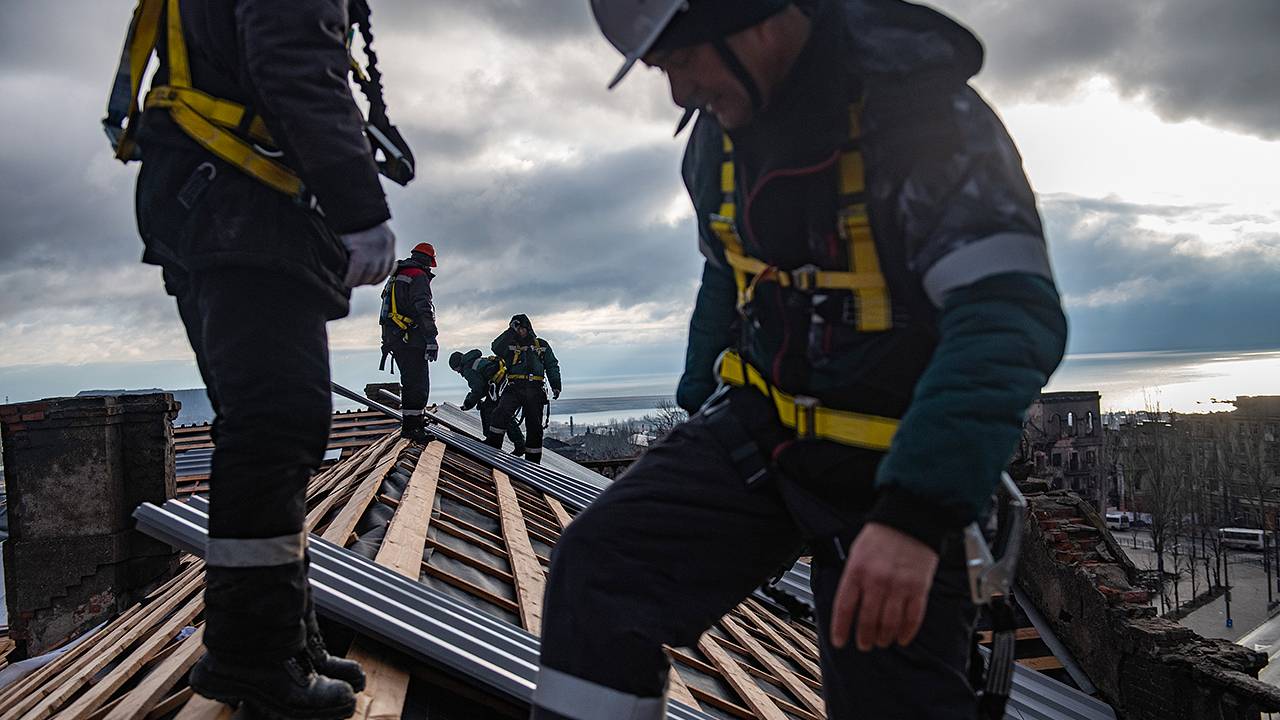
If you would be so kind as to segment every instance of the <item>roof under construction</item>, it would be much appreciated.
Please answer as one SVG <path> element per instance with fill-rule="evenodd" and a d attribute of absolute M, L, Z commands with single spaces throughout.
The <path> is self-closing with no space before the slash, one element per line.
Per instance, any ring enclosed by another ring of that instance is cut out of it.
<path fill-rule="evenodd" d="M 536 674 L 543 591 L 550 554 L 564 528 L 609 482 L 604 478 L 551 453 L 539 467 L 481 444 L 473 417 L 448 406 L 432 416 L 432 442 L 424 446 L 397 438 L 386 421 L 367 413 L 339 414 L 330 448 L 344 456 L 314 477 L 308 486 L 306 527 L 312 534 L 311 581 L 334 649 L 362 662 L 370 680 L 357 705 L 356 718 L 419 717 L 427 718 L 524 717 Z M 5 717 L 107 719 L 230 717 L 230 709 L 192 694 L 184 677 L 202 653 L 203 561 L 206 474 L 193 454 L 208 452 L 198 430 L 178 430 L 181 499 L 139 509 L 139 528 L 187 551 L 180 573 L 141 603 L 79 640 L 75 646 L 0 692 Z M 691 647 L 671 648 L 671 718 L 823 718 L 816 630 L 810 623 L 790 619 L 764 597 L 751 597 L 722 618 Z M 1109 707 L 1073 687 L 1031 669 L 1019 668 L 1008 713 L 1011 718 L 1115 718 Z M 800 595 L 804 593 L 802 564 L 789 577 Z"/>

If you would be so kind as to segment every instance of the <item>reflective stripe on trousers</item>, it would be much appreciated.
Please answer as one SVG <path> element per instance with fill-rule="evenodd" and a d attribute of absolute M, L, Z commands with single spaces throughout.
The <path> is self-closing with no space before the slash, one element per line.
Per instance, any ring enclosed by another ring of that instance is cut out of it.
<path fill-rule="evenodd" d="M 278 566 L 301 561 L 304 556 L 306 548 L 306 532 L 267 538 L 208 538 L 205 557 L 207 565 L 214 567 L 241 568 Z"/>
<path fill-rule="evenodd" d="M 656 697 L 642 697 L 630 694 L 543 666 L 539 670 L 533 700 L 534 718 L 538 718 L 538 709 L 544 709 L 573 720 L 596 720 L 602 718 L 621 720 L 660 720 L 666 717 L 667 699 L 665 695 Z"/>

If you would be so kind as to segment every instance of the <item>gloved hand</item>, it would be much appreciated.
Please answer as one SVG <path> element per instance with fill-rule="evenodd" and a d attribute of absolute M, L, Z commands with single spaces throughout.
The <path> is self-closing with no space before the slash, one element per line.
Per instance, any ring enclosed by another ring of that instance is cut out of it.
<path fill-rule="evenodd" d="M 425 356 L 428 362 L 432 362 L 436 361 L 438 357 L 438 344 L 432 343 L 425 346 Z"/>
<path fill-rule="evenodd" d="M 561 393 L 561 389 L 553 389 L 552 392 L 553 399 L 558 399 Z"/>
<path fill-rule="evenodd" d="M 468 411 L 474 408 L 476 404 L 474 403 L 464 402 L 459 408 L 464 411 Z"/>
<path fill-rule="evenodd" d="M 348 265 L 345 281 L 347 287 L 352 288 L 362 285 L 379 283 L 389 275 L 395 265 L 395 237 L 388 223 L 384 222 L 372 228 L 358 232 L 342 235 L 341 239 L 349 254 Z"/>

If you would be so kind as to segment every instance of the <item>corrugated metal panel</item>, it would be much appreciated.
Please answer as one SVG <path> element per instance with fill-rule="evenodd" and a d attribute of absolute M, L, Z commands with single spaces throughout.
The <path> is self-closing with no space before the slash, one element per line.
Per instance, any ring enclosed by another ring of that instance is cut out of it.
<path fill-rule="evenodd" d="M 310 541 L 311 556 L 310 577 L 316 603 L 323 612 L 340 618 L 360 632 L 465 677 L 494 692 L 527 703 L 532 697 L 538 664 L 539 640 L 529 633 L 476 610 L 452 598 L 369 561 L 347 550 L 313 536 Z M 170 501 L 161 506 L 143 504 L 135 514 L 140 530 L 195 554 L 202 554 L 206 541 L 207 505 L 202 497 L 194 497 L 191 504 Z M 708 715 L 672 701 L 667 716 L 677 720 L 714 720 Z"/>

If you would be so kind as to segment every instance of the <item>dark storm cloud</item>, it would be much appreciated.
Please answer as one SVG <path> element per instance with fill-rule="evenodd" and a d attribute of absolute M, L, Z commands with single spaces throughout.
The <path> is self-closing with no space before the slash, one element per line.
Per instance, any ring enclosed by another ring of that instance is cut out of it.
<path fill-rule="evenodd" d="M 1274 308 L 1280 306 L 1280 287 L 1273 281 L 1280 271 L 1280 223 L 1272 222 L 1261 231 L 1236 226 L 1228 236 L 1231 249 L 1215 248 L 1213 241 L 1188 232 L 1170 233 L 1148 229 L 1144 220 L 1157 218 L 1187 223 L 1240 225 L 1252 221 L 1233 218 L 1212 207 L 1167 206 L 1150 213 L 1134 212 L 1131 204 L 1051 195 L 1042 201 L 1056 279 L 1071 320 L 1071 347 L 1072 352 L 1249 347 L 1273 347 L 1280 331 Z"/>
<path fill-rule="evenodd" d="M 974 29 L 986 44 L 989 59 L 982 81 L 1003 91 L 1049 98 L 1062 96 L 1093 76 L 1109 77 L 1124 94 L 1145 97 L 1163 117 L 1172 121 L 1194 119 L 1271 139 L 1280 138 L 1280 44 L 1275 41 L 1280 22 L 1280 3 L 1275 0 L 1150 0 L 1146 2 L 1114 2 L 1110 0 L 938 0 L 934 3 Z"/>

